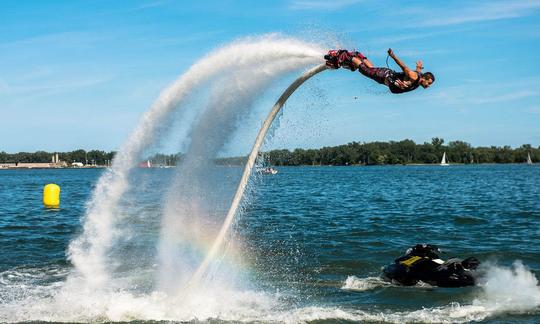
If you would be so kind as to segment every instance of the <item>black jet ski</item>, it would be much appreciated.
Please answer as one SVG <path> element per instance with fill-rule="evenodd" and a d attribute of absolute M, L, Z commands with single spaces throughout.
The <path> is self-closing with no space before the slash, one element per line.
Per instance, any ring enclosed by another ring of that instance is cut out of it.
<path fill-rule="evenodd" d="M 393 264 L 388 265 L 383 268 L 383 277 L 388 280 L 394 283 L 409 286 L 415 285 L 420 281 L 434 286 L 445 287 L 455 287 L 474 286 L 476 279 L 476 269 L 480 263 L 476 258 L 470 257 L 464 260 L 454 258 L 444 261 L 439 257 L 440 250 L 435 245 L 425 244 L 418 244 L 413 247 L 409 248 L 404 255 L 396 259 Z"/>

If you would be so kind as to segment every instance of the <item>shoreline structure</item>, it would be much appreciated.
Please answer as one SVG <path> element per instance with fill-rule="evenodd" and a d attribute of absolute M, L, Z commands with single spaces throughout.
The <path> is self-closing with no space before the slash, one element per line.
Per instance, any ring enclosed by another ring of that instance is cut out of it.
<path fill-rule="evenodd" d="M 71 166 L 64 162 L 65 163 L 0 163 L 0 170 L 7 169 L 11 170 L 24 169 L 81 169 L 102 168 L 106 168 L 109 166 L 103 165 L 71 165 Z"/>

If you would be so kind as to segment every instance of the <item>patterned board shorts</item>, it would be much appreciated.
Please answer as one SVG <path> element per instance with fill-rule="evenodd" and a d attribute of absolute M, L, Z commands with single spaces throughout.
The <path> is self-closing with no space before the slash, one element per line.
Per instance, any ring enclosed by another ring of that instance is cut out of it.
<path fill-rule="evenodd" d="M 377 82 L 381 84 L 386 84 L 386 79 L 394 74 L 394 71 L 390 69 L 386 68 L 377 68 L 375 67 L 371 68 L 367 66 L 363 63 L 361 63 L 358 68 L 359 72 L 365 76 L 376 81 Z"/>

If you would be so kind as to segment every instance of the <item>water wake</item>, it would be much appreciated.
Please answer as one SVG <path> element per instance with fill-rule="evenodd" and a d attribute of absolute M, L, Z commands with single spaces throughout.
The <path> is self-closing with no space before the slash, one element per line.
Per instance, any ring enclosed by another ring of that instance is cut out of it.
<path fill-rule="evenodd" d="M 122 290 L 103 293 L 84 291 L 70 291 L 65 289 L 66 283 L 63 279 L 67 274 L 64 267 L 51 266 L 46 269 L 28 268 L 18 268 L 0 273 L 0 322 L 39 321 L 80 322 L 98 322 L 139 320 L 166 321 L 200 321 L 267 322 L 302 323 L 313 321 L 341 321 L 403 323 L 462 323 L 500 317 L 525 314 L 533 315 L 540 314 L 540 287 L 534 274 L 521 263 L 517 262 L 510 267 L 491 266 L 487 268 L 484 280 L 477 289 L 469 292 L 470 303 L 452 303 L 445 306 L 399 311 L 387 309 L 372 310 L 359 308 L 328 306 L 291 306 L 280 294 L 240 290 L 222 289 L 222 287 L 206 287 L 187 298 L 183 296 L 172 296 L 163 292 L 155 291 L 144 293 Z M 362 293 L 368 293 L 373 287 L 361 286 L 350 277 L 345 285 Z M 401 287 L 379 287 L 385 289 L 404 289 Z M 365 278 L 364 282 L 375 282 L 374 278 Z M 14 296 L 13 292 L 22 292 Z M 460 289 L 451 291 L 458 293 Z"/>
<path fill-rule="evenodd" d="M 484 280 L 481 284 L 483 291 L 481 297 L 474 301 L 473 305 L 484 307 L 489 313 L 494 313 L 510 311 L 515 312 L 540 311 L 540 288 L 538 281 L 533 272 L 526 268 L 520 261 L 516 261 L 511 268 L 495 266 L 488 266 Z"/>
<path fill-rule="evenodd" d="M 341 288 L 341 289 L 345 290 L 356 291 L 366 291 L 384 287 L 386 287 L 393 285 L 379 277 L 371 277 L 361 278 L 354 276 L 349 276 L 345 281 Z"/>
<path fill-rule="evenodd" d="M 503 267 L 492 265 L 485 267 L 485 275 L 479 286 L 480 292 L 472 300 L 470 304 L 453 303 L 443 307 L 427 308 L 411 311 L 390 313 L 382 312 L 378 314 L 361 311 L 353 311 L 349 312 L 342 310 L 331 312 L 324 308 L 305 308 L 297 316 L 304 318 L 319 317 L 319 319 L 332 318 L 337 315 L 340 319 L 356 321 L 368 321 L 397 323 L 410 322 L 433 323 L 461 323 L 473 321 L 480 321 L 489 318 L 507 314 L 540 314 L 540 287 L 534 273 L 528 270 L 521 262 L 517 261 L 510 267 Z M 362 292 L 379 288 L 392 287 L 393 285 L 385 282 L 379 278 L 375 277 L 360 278 L 350 275 L 343 284 L 342 289 Z M 397 289 L 403 289 L 403 287 L 393 286 Z"/>

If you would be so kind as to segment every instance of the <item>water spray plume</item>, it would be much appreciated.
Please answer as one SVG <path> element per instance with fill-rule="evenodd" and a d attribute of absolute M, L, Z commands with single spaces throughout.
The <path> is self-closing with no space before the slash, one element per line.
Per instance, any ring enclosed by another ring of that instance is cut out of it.
<path fill-rule="evenodd" d="M 147 112 L 143 114 L 138 125 L 118 152 L 113 161 L 111 169 L 106 171 L 99 180 L 88 204 L 83 226 L 83 233 L 69 245 L 68 255 L 75 268 L 76 276 L 81 277 L 88 287 L 98 289 L 109 286 L 110 273 L 114 267 L 110 262 L 108 253 L 118 238 L 123 235 L 117 224 L 125 215 L 117 209 L 123 196 L 130 187 L 130 174 L 145 151 L 160 139 L 159 135 L 165 132 L 172 122 L 168 119 L 174 111 L 181 111 L 182 105 L 193 91 L 218 76 L 242 69 L 254 69 L 267 62 L 296 62 L 296 68 L 320 61 L 322 49 L 315 45 L 305 43 L 297 40 L 270 35 L 265 37 L 243 39 L 214 51 L 201 59 L 193 65 L 180 77 L 162 92 Z"/>
<path fill-rule="evenodd" d="M 226 169 L 215 165 L 214 161 L 218 154 L 229 141 L 238 128 L 244 125 L 242 118 L 246 118 L 255 102 L 276 78 L 304 63 L 296 59 L 286 59 L 277 61 L 261 62 L 256 69 L 250 68 L 238 69 L 217 79 L 209 95 L 211 99 L 193 125 L 193 129 L 189 136 L 191 140 L 189 146 L 176 170 L 173 185 L 170 189 L 165 203 L 160 242 L 158 248 L 159 253 L 160 271 L 159 285 L 161 290 L 176 294 L 183 289 L 214 240 L 230 205 L 240 176 L 235 169 Z M 225 275 L 222 266 L 218 276 L 229 284 L 233 282 L 234 270 L 230 271 L 230 276 Z M 212 285 L 218 279 L 214 274 Z"/>
<path fill-rule="evenodd" d="M 204 260 L 195 272 L 190 281 L 190 285 L 196 284 L 204 274 L 212 260 L 216 257 L 222 246 L 226 236 L 232 224 L 243 196 L 260 149 L 264 141 L 266 135 L 273 121 L 288 99 L 296 89 L 306 81 L 315 75 L 327 69 L 327 65 L 323 64 L 310 69 L 294 81 L 283 93 L 272 108 L 269 114 L 265 120 L 258 134 L 245 166 L 241 179 L 229 210 L 222 226 L 216 238 Z"/>

